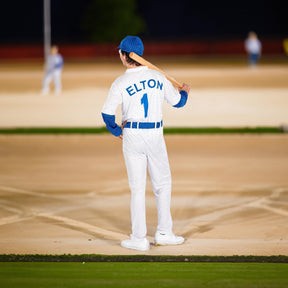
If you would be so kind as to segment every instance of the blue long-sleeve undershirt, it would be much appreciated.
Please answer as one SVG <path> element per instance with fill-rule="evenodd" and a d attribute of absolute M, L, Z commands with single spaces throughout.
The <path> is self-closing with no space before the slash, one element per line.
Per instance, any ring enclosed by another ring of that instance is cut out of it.
<path fill-rule="evenodd" d="M 181 97 L 181 98 L 179 102 L 175 105 L 173 105 L 173 107 L 178 108 L 185 106 L 186 102 L 187 102 L 188 94 L 186 91 L 182 90 L 180 91 Z"/>
<path fill-rule="evenodd" d="M 122 134 L 122 130 L 115 122 L 115 115 L 111 115 L 103 113 L 102 114 L 103 121 L 104 121 L 109 132 L 111 132 L 114 136 L 118 137 Z"/>

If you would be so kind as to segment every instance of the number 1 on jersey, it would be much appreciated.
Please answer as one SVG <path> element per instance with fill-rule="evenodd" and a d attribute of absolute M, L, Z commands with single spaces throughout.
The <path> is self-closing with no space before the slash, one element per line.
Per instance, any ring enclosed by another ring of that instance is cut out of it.
<path fill-rule="evenodd" d="M 143 104 L 144 108 L 144 113 L 146 119 L 148 115 L 148 100 L 147 93 L 145 93 L 141 99 L 141 104 Z"/>

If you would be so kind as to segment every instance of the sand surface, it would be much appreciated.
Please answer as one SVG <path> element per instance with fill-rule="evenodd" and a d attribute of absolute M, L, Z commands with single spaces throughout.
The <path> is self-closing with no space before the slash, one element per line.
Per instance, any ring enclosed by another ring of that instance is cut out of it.
<path fill-rule="evenodd" d="M 174 127 L 241 126 L 273 126 L 288 125 L 288 65 L 262 65 L 255 69 L 249 69 L 246 65 L 239 66 L 228 65 L 220 66 L 215 65 L 175 64 L 159 63 L 160 67 L 180 82 L 187 82 L 191 87 L 191 92 L 186 106 L 181 109 L 175 109 L 165 102 L 163 108 L 163 119 L 165 127 Z M 66 64 L 63 73 L 63 92 L 60 96 L 53 93 L 46 96 L 40 95 L 43 72 L 40 63 L 32 65 L 16 66 L 6 64 L 0 67 L 0 127 L 88 127 L 103 126 L 101 111 L 113 81 L 125 71 L 123 66 L 118 63 Z M 116 120 L 121 123 L 121 106 L 116 113 Z"/>
<path fill-rule="evenodd" d="M 84 253 L 109 254 L 140 254 L 120 247 L 120 241 L 128 237 L 131 231 L 129 206 L 130 196 L 125 166 L 121 149 L 121 142 L 109 135 L 101 136 L 58 136 L 0 136 L 0 157 L 1 161 L 0 178 L 0 253 L 80 254 Z M 172 211 L 175 232 L 187 238 L 183 245 L 175 247 L 151 247 L 150 251 L 143 254 L 200 255 L 288 255 L 288 137 L 284 135 L 248 136 L 205 136 L 165 136 L 173 178 Z M 148 238 L 152 242 L 157 223 L 157 211 L 150 181 L 147 183 L 147 212 Z"/>
<path fill-rule="evenodd" d="M 71 254 L 95 253 L 100 254 L 201 255 L 288 255 L 288 135 L 241 135 L 165 136 L 170 162 L 173 182 L 172 205 L 171 209 L 174 223 L 174 232 L 187 238 L 181 246 L 152 247 L 148 252 L 131 251 L 120 247 L 120 241 L 127 238 L 131 232 L 129 207 L 130 195 L 125 165 L 122 154 L 121 141 L 110 135 L 76 135 L 0 136 L 0 253 Z M 177 64 L 162 63 L 161 67 L 178 80 L 191 84 L 191 95 L 185 108 L 177 110 L 164 104 L 164 126 L 276 126 L 288 123 L 288 65 L 263 65 L 253 71 L 246 66 Z M 63 75 L 63 94 L 43 96 L 40 92 L 43 73 L 40 63 L 16 65 L 4 64 L 0 68 L 0 127 L 72 126 L 103 126 L 100 113 L 111 83 L 124 71 L 120 64 L 112 63 L 66 63 Z M 152 242 L 157 223 L 157 211 L 150 181 L 147 183 L 147 212 L 148 238 Z M 117 113 L 117 121 L 121 122 L 120 109 Z"/>

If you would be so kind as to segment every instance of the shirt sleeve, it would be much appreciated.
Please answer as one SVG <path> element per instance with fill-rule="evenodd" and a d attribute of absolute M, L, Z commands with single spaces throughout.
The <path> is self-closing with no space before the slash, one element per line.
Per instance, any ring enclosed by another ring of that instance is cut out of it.
<path fill-rule="evenodd" d="M 115 115 L 117 107 L 121 104 L 122 104 L 122 96 L 117 84 L 116 81 L 112 84 L 107 99 L 104 104 L 103 108 L 102 109 L 102 113 L 110 115 Z"/>
<path fill-rule="evenodd" d="M 55 58 L 55 69 L 60 69 L 62 68 L 64 63 L 63 58 L 60 54 L 57 54 Z"/>
<path fill-rule="evenodd" d="M 165 78 L 164 79 L 164 83 L 165 81 L 164 88 L 164 97 L 165 101 L 169 103 L 169 104 L 173 106 L 179 103 L 181 96 L 178 90 L 174 87 L 170 81 Z"/>

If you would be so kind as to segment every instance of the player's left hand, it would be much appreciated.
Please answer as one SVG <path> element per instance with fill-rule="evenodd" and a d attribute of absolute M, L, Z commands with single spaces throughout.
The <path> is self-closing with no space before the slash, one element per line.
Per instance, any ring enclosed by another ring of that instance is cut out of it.
<path fill-rule="evenodd" d="M 119 137 L 122 141 L 123 137 L 123 130 L 125 126 L 127 123 L 127 121 L 126 121 L 122 123 L 121 128 L 122 129 L 122 133 Z"/>

